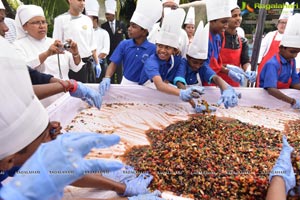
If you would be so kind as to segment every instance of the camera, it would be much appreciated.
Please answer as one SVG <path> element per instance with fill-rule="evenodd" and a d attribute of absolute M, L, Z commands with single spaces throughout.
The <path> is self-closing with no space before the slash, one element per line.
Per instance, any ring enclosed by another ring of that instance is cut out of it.
<path fill-rule="evenodd" d="M 71 48 L 70 43 L 69 42 L 65 42 L 65 44 L 64 42 L 61 48 L 60 46 L 61 51 L 67 50 Z"/>

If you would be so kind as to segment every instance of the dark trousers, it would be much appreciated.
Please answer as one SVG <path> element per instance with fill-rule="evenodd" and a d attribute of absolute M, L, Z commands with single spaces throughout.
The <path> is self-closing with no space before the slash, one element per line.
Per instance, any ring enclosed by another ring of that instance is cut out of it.
<path fill-rule="evenodd" d="M 95 83 L 96 81 L 95 72 L 93 64 L 93 58 L 91 55 L 90 57 L 82 58 L 82 60 L 85 64 L 82 67 L 78 72 L 73 72 L 71 69 L 68 74 L 70 79 L 74 79 L 83 83 Z"/>
<path fill-rule="evenodd" d="M 117 65 L 116 71 L 115 72 L 112 76 L 111 79 L 111 83 L 114 84 L 120 84 L 122 80 L 123 74 L 123 68 L 122 63 L 121 65 Z M 108 66 L 110 62 L 108 59 L 107 63 L 108 61 Z"/>

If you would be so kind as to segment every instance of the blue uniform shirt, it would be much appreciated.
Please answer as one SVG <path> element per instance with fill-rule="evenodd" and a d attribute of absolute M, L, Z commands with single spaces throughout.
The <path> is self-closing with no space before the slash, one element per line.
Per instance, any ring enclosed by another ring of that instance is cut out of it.
<path fill-rule="evenodd" d="M 168 82 L 173 84 L 174 83 L 174 79 L 181 69 L 180 70 L 180 65 L 182 57 L 178 55 L 179 56 L 174 56 L 174 63 L 172 68 L 172 61 L 171 57 L 169 61 L 160 60 L 160 59 L 155 52 L 155 54 L 151 55 L 149 59 L 147 60 L 145 64 L 142 72 L 140 78 L 139 84 L 141 85 L 150 80 L 152 81 L 153 76 L 161 76 L 161 77 L 163 81 L 167 80 Z"/>
<path fill-rule="evenodd" d="M 151 43 L 147 40 L 146 40 L 139 46 L 136 45 L 133 39 L 127 39 L 129 40 L 124 40 L 117 46 L 109 60 L 119 65 L 123 62 L 123 74 L 125 78 L 129 80 L 134 82 L 138 82 L 140 77 L 141 72 L 144 64 L 150 55 L 154 54 L 156 49 L 156 45 Z"/>
<path fill-rule="evenodd" d="M 292 80 L 291 85 L 299 83 L 299 77 L 297 74 L 295 64 L 293 68 L 290 63 L 285 58 L 280 55 L 280 61 L 282 66 L 280 74 L 278 76 L 278 73 L 280 69 L 280 65 L 277 60 L 275 55 L 265 64 L 260 74 L 260 83 L 259 87 L 264 88 L 277 88 L 277 82 L 279 81 L 285 83 L 287 83 L 291 76 Z M 292 62 L 295 63 L 295 59 L 293 59 Z"/>
<path fill-rule="evenodd" d="M 6 178 L 11 177 L 13 177 L 15 174 L 20 168 L 21 167 L 14 167 L 9 170 L 5 171 L 0 171 L 0 187 L 1 189 L 3 185 L 2 184 L 2 180 L 3 182 Z"/>
<path fill-rule="evenodd" d="M 188 59 L 183 58 L 181 62 L 181 65 L 183 66 L 179 67 L 184 69 L 184 71 L 183 69 L 179 75 L 175 78 L 175 83 L 178 81 L 182 82 L 188 85 L 193 85 L 198 83 L 197 77 L 196 74 L 199 73 L 201 81 L 204 82 L 210 83 L 211 82 L 211 78 L 216 74 L 209 66 L 205 65 L 201 66 L 198 71 L 193 71 L 190 66 L 187 60 Z M 185 82 L 182 81 L 182 78 L 185 79 Z"/>

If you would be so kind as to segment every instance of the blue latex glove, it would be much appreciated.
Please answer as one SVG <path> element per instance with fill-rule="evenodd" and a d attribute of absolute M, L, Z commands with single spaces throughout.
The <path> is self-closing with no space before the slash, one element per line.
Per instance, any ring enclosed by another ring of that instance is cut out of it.
<path fill-rule="evenodd" d="M 96 78 L 99 78 L 102 70 L 100 65 L 98 62 L 98 64 L 94 62 L 94 64 L 93 62 L 94 66 Z"/>
<path fill-rule="evenodd" d="M 228 75 L 233 81 L 237 82 L 241 85 L 244 85 L 245 83 L 245 77 L 242 73 L 238 73 L 232 70 L 229 70 Z"/>
<path fill-rule="evenodd" d="M 240 67 L 228 64 L 226 66 L 227 69 L 232 70 L 232 71 L 240 74 L 244 74 L 245 73 L 243 69 Z"/>
<path fill-rule="evenodd" d="M 70 95 L 74 97 L 81 98 L 82 100 L 87 102 L 90 106 L 94 106 L 100 109 L 102 102 L 102 97 L 97 91 L 90 88 L 86 86 L 80 82 L 77 82 L 77 87 L 76 91 L 72 92 L 70 92 Z"/>
<path fill-rule="evenodd" d="M 67 133 L 57 137 L 57 139 L 47 143 L 42 144 L 30 158 L 22 167 L 19 171 L 28 172 L 30 173 L 19 173 L 15 175 L 13 179 L 0 190 L 0 196 L 4 199 L 15 200 L 36 199 L 40 200 L 53 198 L 55 195 L 55 199 L 61 199 L 64 187 L 69 184 L 80 178 L 89 172 L 118 170 L 124 165 L 117 161 L 111 161 L 102 159 L 88 160 L 84 158 L 90 151 L 93 147 L 100 148 L 105 148 L 118 143 L 120 141 L 120 137 L 116 135 L 104 135 L 93 133 Z"/>
<path fill-rule="evenodd" d="M 165 200 L 162 198 L 160 198 L 161 194 L 161 192 L 157 190 L 149 194 L 140 195 L 131 197 L 128 197 L 128 200 Z"/>
<path fill-rule="evenodd" d="M 298 100 L 300 99 L 296 100 L 296 103 L 291 107 L 294 109 L 300 109 L 300 100 Z"/>
<path fill-rule="evenodd" d="M 273 176 L 280 176 L 284 179 L 285 183 L 286 193 L 286 195 L 291 188 L 295 187 L 296 183 L 295 176 L 292 164 L 291 157 L 291 153 L 292 153 L 294 149 L 290 146 L 285 135 L 283 135 L 283 146 L 279 156 L 270 174 L 269 178 L 269 182 L 270 182 Z"/>
<path fill-rule="evenodd" d="M 245 72 L 246 74 L 246 78 L 252 83 L 256 82 L 256 72 L 254 71 L 247 71 Z"/>
<path fill-rule="evenodd" d="M 180 97 L 182 101 L 188 101 L 192 99 L 193 98 L 199 98 L 200 96 L 200 95 L 204 94 L 204 87 L 198 86 L 192 86 L 192 87 L 185 89 L 181 89 L 180 92 Z"/>
<path fill-rule="evenodd" d="M 196 113 L 203 113 L 207 111 L 206 106 L 202 104 L 199 104 L 195 103 L 195 109 Z M 212 106 L 208 106 L 208 110 L 211 112 L 215 112 L 216 111 L 216 107 Z"/>
<path fill-rule="evenodd" d="M 111 171 L 103 173 L 102 172 L 102 176 L 115 181 L 118 182 L 124 183 L 127 180 L 132 180 L 136 178 L 136 172 L 132 166 L 125 165 L 124 168 L 121 169 L 116 171 Z"/>
<path fill-rule="evenodd" d="M 147 173 L 143 173 L 136 177 L 136 178 L 131 180 L 127 180 L 124 182 L 126 186 L 125 192 L 124 192 L 123 196 L 133 196 L 141 194 L 148 194 L 149 192 L 147 188 L 152 180 L 153 178 L 153 176 Z"/>
<path fill-rule="evenodd" d="M 108 91 L 110 87 L 111 79 L 109 78 L 103 78 L 100 84 L 99 85 L 99 91 L 102 96 L 104 96 L 106 91 Z"/>
<path fill-rule="evenodd" d="M 217 104 L 220 105 L 223 103 L 226 109 L 229 107 L 236 107 L 234 106 L 238 105 L 238 98 L 241 98 L 241 93 L 236 92 L 231 86 L 227 86 L 229 87 L 225 90 L 223 91 L 222 92 L 221 96 Z"/>

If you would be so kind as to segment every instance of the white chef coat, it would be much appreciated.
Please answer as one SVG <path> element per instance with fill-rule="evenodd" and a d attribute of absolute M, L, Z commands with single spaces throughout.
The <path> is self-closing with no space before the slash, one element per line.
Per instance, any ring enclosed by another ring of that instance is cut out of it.
<path fill-rule="evenodd" d="M 108 55 L 110 50 L 110 38 L 108 32 L 100 27 L 97 28 L 93 30 L 95 30 L 95 41 L 97 48 L 97 56 L 101 53 Z"/>
<path fill-rule="evenodd" d="M 262 38 L 260 49 L 258 60 L 258 63 L 260 63 L 263 57 L 266 55 L 270 48 L 271 44 L 273 40 L 273 37 L 275 41 L 281 41 L 283 34 L 280 34 L 277 30 L 275 31 L 274 31 L 267 33 L 263 39 Z M 277 34 L 275 38 L 274 37 L 276 33 L 277 31 Z"/>

